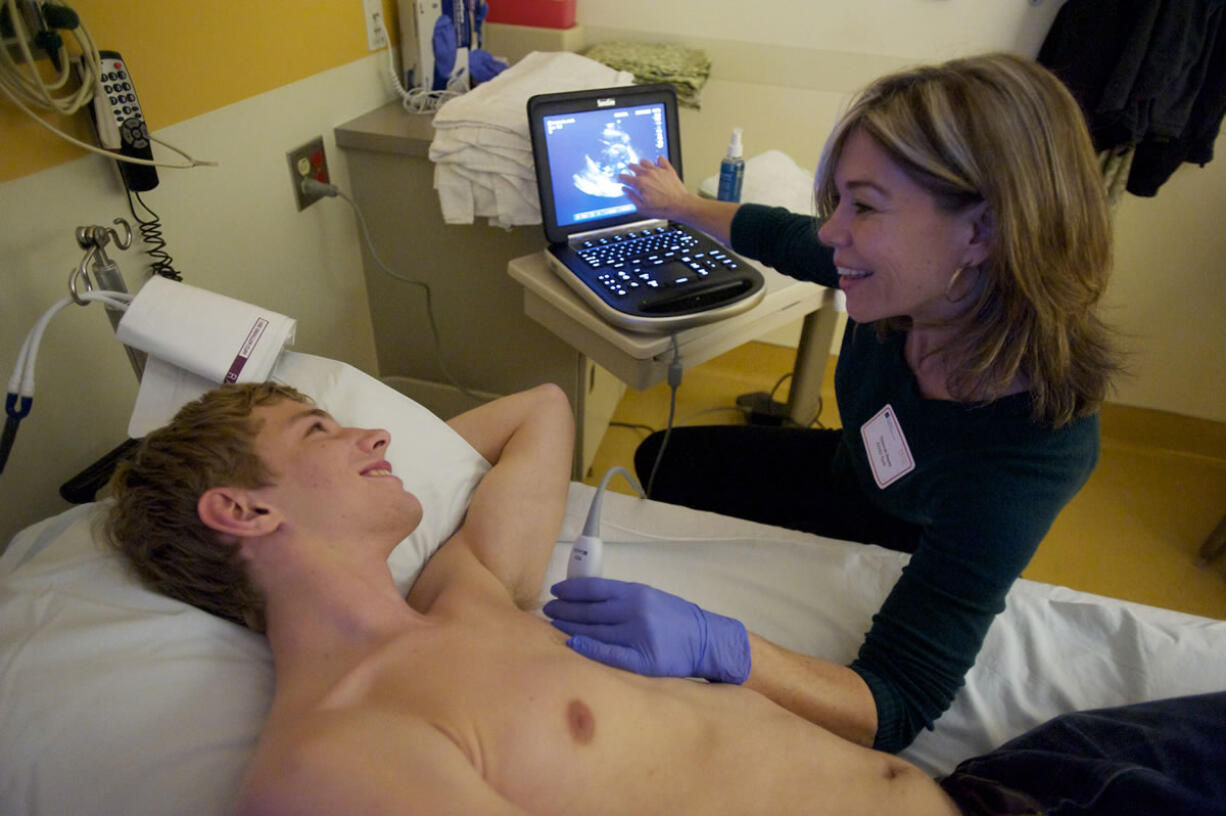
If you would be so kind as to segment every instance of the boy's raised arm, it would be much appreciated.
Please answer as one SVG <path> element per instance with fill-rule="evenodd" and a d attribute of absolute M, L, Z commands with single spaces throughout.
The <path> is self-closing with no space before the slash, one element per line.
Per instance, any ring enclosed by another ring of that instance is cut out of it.
<path fill-rule="evenodd" d="M 574 436 L 574 419 L 565 393 L 555 385 L 546 384 L 487 403 L 449 420 L 448 424 L 494 465 L 476 489 L 465 520 L 453 543 L 464 545 L 510 592 L 517 605 L 526 608 L 536 603 L 544 573 L 561 527 L 572 464 Z"/>

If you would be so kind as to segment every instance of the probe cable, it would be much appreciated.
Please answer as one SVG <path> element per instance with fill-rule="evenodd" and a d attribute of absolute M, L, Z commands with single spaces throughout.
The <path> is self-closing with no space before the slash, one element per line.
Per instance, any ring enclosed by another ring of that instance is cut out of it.
<path fill-rule="evenodd" d="M 14 371 L 9 381 L 5 405 L 6 418 L 3 431 L 0 435 L 0 473 L 4 468 L 15 439 L 19 422 L 30 413 L 35 389 L 35 368 L 38 351 L 45 331 L 51 319 L 64 308 L 78 301 L 90 302 L 95 300 L 120 311 L 125 311 L 133 296 L 129 293 L 106 290 L 99 290 L 76 295 L 77 301 L 70 297 L 66 297 L 57 302 L 41 316 L 27 335 L 20 349 Z"/>
<path fill-rule="evenodd" d="M 680 362 L 679 347 L 675 332 L 671 337 L 673 352 L 673 358 L 668 367 L 667 380 L 670 387 L 670 401 L 667 425 L 648 480 L 645 497 L 652 498 L 655 479 L 663 458 L 664 452 L 669 440 L 674 423 L 677 392 L 681 381 L 683 369 Z"/>
<path fill-rule="evenodd" d="M 593 498 L 581 533 L 573 544 L 568 561 L 567 578 L 584 577 L 601 577 L 603 570 L 603 540 L 600 535 L 600 519 L 603 496 L 612 477 L 619 473 L 624 476 L 640 498 L 644 498 L 645 494 L 635 477 L 622 466 L 612 466 L 605 474 Z"/>

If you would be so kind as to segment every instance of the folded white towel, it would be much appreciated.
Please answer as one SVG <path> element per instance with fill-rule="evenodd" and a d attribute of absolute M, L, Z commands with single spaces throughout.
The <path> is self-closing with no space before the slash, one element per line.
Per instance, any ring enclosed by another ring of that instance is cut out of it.
<path fill-rule="evenodd" d="M 499 129 L 528 138 L 526 103 L 532 95 L 631 84 L 633 76 L 572 52 L 532 52 L 491 80 L 466 93 L 451 99 L 441 106 L 434 118 L 434 128 L 453 128 L 467 125 Z"/>
<path fill-rule="evenodd" d="M 534 180 L 526 180 L 497 174 L 472 171 L 457 165 L 436 165 L 434 182 L 446 223 L 459 224 L 472 224 L 476 217 L 488 218 L 491 226 L 508 227 L 537 224 L 541 222 L 538 194 Z"/>
<path fill-rule="evenodd" d="M 593 60 L 570 52 L 532 52 L 490 81 L 445 103 L 434 116 L 435 135 L 428 155 L 435 164 L 435 185 L 445 223 L 470 224 L 478 217 L 489 218 L 491 225 L 506 227 L 541 223 L 526 111 L 527 100 L 537 94 L 626 85 L 634 80 L 630 73 L 615 70 Z"/>

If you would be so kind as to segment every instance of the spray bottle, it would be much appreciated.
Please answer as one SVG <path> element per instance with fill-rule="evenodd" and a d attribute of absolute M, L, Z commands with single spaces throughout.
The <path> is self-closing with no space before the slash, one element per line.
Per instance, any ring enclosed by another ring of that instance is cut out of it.
<path fill-rule="evenodd" d="M 737 127 L 733 129 L 726 157 L 721 161 L 717 197 L 721 201 L 740 202 L 745 160 L 742 157 L 742 128 Z"/>

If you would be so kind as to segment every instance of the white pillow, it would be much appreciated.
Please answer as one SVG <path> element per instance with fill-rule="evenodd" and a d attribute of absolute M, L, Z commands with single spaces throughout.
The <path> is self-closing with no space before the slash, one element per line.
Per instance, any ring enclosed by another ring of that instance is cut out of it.
<path fill-rule="evenodd" d="M 60 816 L 64 814 L 228 814 L 240 776 L 261 729 L 273 689 L 272 660 L 264 637 L 143 588 L 102 540 L 98 527 L 109 502 L 77 506 L 18 533 L 0 559 L 0 811 L 8 816 Z M 288 352 L 273 378 L 300 388 L 345 425 L 386 428 L 393 436 L 387 457 L 407 488 L 420 498 L 424 512 L 422 524 L 388 559 L 399 587 L 405 592 L 430 554 L 459 525 L 473 489 L 490 465 L 440 419 L 392 389 L 344 363 Z"/>

